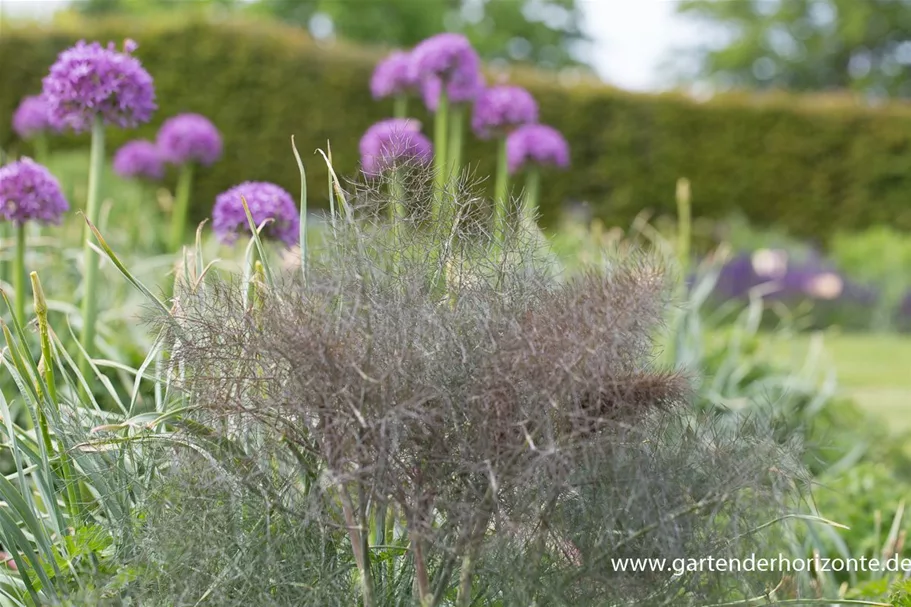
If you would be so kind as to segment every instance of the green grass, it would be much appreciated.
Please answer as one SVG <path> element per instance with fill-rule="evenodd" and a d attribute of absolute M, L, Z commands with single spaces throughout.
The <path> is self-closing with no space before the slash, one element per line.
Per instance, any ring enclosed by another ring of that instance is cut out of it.
<path fill-rule="evenodd" d="M 887 419 L 891 428 L 896 431 L 911 430 L 911 336 L 887 334 L 840 334 L 831 332 L 823 335 L 824 360 L 835 367 L 841 391 L 853 398 L 866 409 Z M 806 353 L 810 345 L 811 336 L 802 336 L 790 342 L 778 344 L 782 356 L 797 358 Z"/>

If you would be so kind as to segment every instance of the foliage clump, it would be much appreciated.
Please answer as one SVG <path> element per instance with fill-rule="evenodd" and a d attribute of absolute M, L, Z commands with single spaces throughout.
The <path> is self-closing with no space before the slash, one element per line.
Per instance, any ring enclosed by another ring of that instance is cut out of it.
<path fill-rule="evenodd" d="M 172 381 L 185 393 L 195 413 L 173 451 L 173 470 L 164 476 L 140 528 L 137 590 L 165 604 L 272 605 L 375 605 L 684 604 L 704 599 L 762 595 L 777 582 L 764 574 L 697 571 L 673 575 L 671 559 L 744 555 L 764 549 L 761 528 L 785 515 L 800 467 L 786 449 L 752 424 L 724 430 L 691 413 L 687 378 L 655 364 L 653 335 L 663 320 L 670 286 L 660 265 L 640 254 L 616 260 L 607 269 L 564 281 L 553 270 L 535 232 L 514 212 L 504 234 L 483 230 L 485 204 L 465 187 L 432 196 L 399 174 L 393 182 L 358 189 L 326 229 L 330 235 L 320 249 L 309 252 L 305 266 L 281 277 L 263 265 L 250 281 L 209 274 L 178 290 L 174 312 L 163 321 L 171 343 Z M 666 558 L 665 570 L 625 571 L 615 558 Z M 384 208 L 401 206 L 412 211 L 382 221 Z M 433 215 L 450 221 L 428 222 L 423 211 L 436 205 Z"/>

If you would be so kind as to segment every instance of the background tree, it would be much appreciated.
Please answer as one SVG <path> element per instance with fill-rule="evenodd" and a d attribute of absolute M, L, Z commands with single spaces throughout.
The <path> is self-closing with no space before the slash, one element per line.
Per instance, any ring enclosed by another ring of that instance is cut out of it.
<path fill-rule="evenodd" d="M 584 45 L 589 41 L 582 27 L 580 0 L 255 0 L 251 2 L 236 0 L 197 0 L 191 3 L 180 0 L 87 0 L 77 4 L 82 13 L 97 14 L 112 12 L 145 12 L 191 5 L 197 10 L 203 7 L 271 17 L 308 28 L 317 37 L 336 36 L 353 41 L 399 47 L 409 47 L 426 37 L 442 31 L 456 31 L 467 35 L 485 60 L 507 59 L 513 62 L 528 62 L 547 68 L 584 64 Z"/>
<path fill-rule="evenodd" d="M 427 36 L 446 30 L 462 32 L 467 35 L 483 58 L 487 60 L 506 59 L 513 61 L 525 61 L 552 68 L 579 63 L 581 47 L 587 40 L 581 26 L 582 16 L 578 0 L 365 0 L 357 3 L 344 0 L 318 0 L 319 10 L 331 18 L 340 36 L 358 41 L 404 46 L 411 46 Z M 271 0 L 260 0 L 266 6 L 274 5 Z"/>
<path fill-rule="evenodd" d="M 877 96 L 911 96 L 908 68 L 911 64 L 911 0 L 683 0 L 678 7 L 679 13 L 718 27 L 717 44 L 708 43 L 696 50 L 696 75 L 722 86 L 743 86 L 759 88 L 784 88 L 802 91 L 840 89 L 850 89 Z"/>
<path fill-rule="evenodd" d="M 113 13 L 146 14 L 162 11 L 186 10 L 199 11 L 224 10 L 233 10 L 242 4 L 244 0 L 74 0 L 73 5 L 77 12 L 89 15 L 101 15 Z"/>

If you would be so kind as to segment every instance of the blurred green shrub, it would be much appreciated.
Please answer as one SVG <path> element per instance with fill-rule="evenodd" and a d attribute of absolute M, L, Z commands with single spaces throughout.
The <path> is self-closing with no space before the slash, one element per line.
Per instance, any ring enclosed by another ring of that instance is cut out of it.
<path fill-rule="evenodd" d="M 877 226 L 860 232 L 838 232 L 832 240 L 830 250 L 833 258 L 839 266 L 852 275 L 876 287 L 880 293 L 879 304 L 875 313 L 874 328 L 884 330 L 891 328 L 895 320 L 895 312 L 903 298 L 911 286 L 911 235 L 899 231 L 889 226 Z"/>
<path fill-rule="evenodd" d="M 887 223 L 898 229 L 911 229 L 911 205 L 906 204 L 911 182 L 911 109 L 898 105 L 867 109 L 848 99 L 834 97 L 752 96 L 729 94 L 701 103 L 673 93 L 655 96 L 621 92 L 570 73 L 563 75 L 514 70 L 510 79 L 530 87 L 541 104 L 541 119 L 561 129 L 572 144 L 573 170 L 547 176 L 542 193 L 544 220 L 553 221 L 564 203 L 588 202 L 594 214 L 612 225 L 627 225 L 645 207 L 662 214 L 673 210 L 675 181 L 682 175 L 692 180 L 696 215 L 723 218 L 740 209 L 758 225 L 778 224 L 798 235 L 825 238 L 835 230 Z M 195 192 L 197 216 L 205 216 L 216 193 L 243 179 L 272 180 L 294 191 L 298 174 L 288 145 L 292 133 L 305 153 L 332 142 L 335 167 L 343 174 L 354 175 L 358 160 L 356 142 L 370 123 L 391 113 L 390 105 L 371 101 L 367 80 L 383 50 L 316 44 L 301 30 L 275 24 L 230 20 L 210 22 L 184 17 L 180 19 L 67 21 L 48 28 L 6 26 L 0 45 L 0 117 L 9 116 L 23 95 L 40 91 L 40 81 L 57 52 L 79 39 L 118 40 L 128 36 L 140 42 L 138 54 L 156 79 L 160 108 L 154 123 L 134 132 L 111 131 L 111 151 L 130 137 L 152 136 L 163 119 L 183 110 L 208 114 L 224 132 L 227 152 L 222 162 L 200 173 Z M 479 176 L 490 175 L 493 167 L 493 144 L 471 140 L 466 154 Z M 0 122 L 0 145 L 17 147 L 5 117 Z M 311 192 L 324 192 L 325 174 L 311 170 Z M 69 137 L 56 145 L 74 145 L 80 141 Z M 427 123 L 428 117 L 422 109 L 414 114 Z"/>
<path fill-rule="evenodd" d="M 893 586 L 890 598 L 891 604 L 895 607 L 911 607 L 911 580 L 905 580 Z"/>

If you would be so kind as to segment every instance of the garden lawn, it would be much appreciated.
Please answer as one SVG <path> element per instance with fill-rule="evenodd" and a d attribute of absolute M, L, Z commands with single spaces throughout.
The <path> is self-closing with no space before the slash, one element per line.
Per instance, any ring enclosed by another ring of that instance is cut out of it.
<path fill-rule="evenodd" d="M 836 368 L 840 389 L 868 410 L 886 418 L 891 429 L 897 432 L 911 430 L 911 336 L 888 334 L 841 334 L 830 332 L 824 336 L 825 358 Z M 805 336 L 777 346 L 785 356 L 800 356 L 805 354 L 810 346 L 810 336 Z"/>

